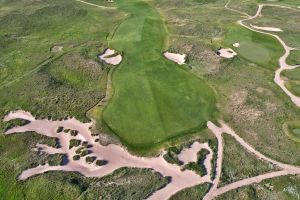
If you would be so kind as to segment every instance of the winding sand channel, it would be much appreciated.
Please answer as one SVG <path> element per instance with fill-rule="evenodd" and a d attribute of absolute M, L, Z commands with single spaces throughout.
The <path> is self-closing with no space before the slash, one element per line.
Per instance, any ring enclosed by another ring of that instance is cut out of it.
<path fill-rule="evenodd" d="M 202 149 L 206 149 L 210 152 L 205 161 L 204 164 L 208 172 L 205 176 L 201 177 L 194 172 L 189 170 L 182 171 L 180 166 L 168 163 L 164 160 L 163 156 L 149 158 L 134 156 L 120 146 L 113 144 L 106 146 L 102 146 L 99 142 L 95 142 L 96 137 L 91 136 L 90 128 L 93 123 L 83 123 L 73 118 L 62 121 L 54 121 L 45 119 L 41 120 L 36 120 L 30 113 L 21 110 L 9 113 L 3 120 L 8 121 L 16 119 L 25 119 L 31 122 L 23 126 L 11 128 L 5 134 L 7 135 L 24 132 L 33 131 L 45 136 L 58 138 L 62 148 L 56 148 L 48 146 L 44 144 L 37 144 L 36 148 L 43 152 L 50 154 L 62 153 L 68 156 L 69 162 L 65 165 L 56 166 L 42 165 L 23 171 L 18 178 L 20 180 L 25 180 L 30 177 L 50 171 L 73 171 L 78 172 L 88 177 L 101 177 L 110 174 L 117 169 L 124 167 L 145 168 L 150 168 L 162 174 L 171 178 L 170 183 L 165 187 L 153 193 L 148 199 L 168 199 L 180 190 L 205 183 L 212 183 L 212 186 L 204 198 L 206 200 L 214 199 L 216 197 L 231 190 L 248 185 L 259 182 L 263 180 L 280 176 L 296 174 L 300 174 L 300 167 L 286 164 L 279 162 L 267 157 L 256 150 L 252 147 L 240 137 L 227 125 L 220 120 L 221 128 L 210 122 L 206 123 L 208 127 L 217 138 L 217 156 L 215 174 L 215 178 L 211 181 L 211 176 L 213 152 L 206 142 L 203 144 L 196 142 L 189 148 L 182 151 L 179 157 L 182 161 L 187 162 L 195 161 L 194 156 Z M 248 151 L 260 159 L 275 165 L 280 170 L 237 181 L 219 188 L 218 187 L 221 175 L 223 155 L 223 141 L 222 134 L 229 134 Z M 74 147 L 69 149 L 70 139 L 77 139 L 88 143 L 90 152 L 89 156 L 95 156 L 97 159 L 106 160 L 107 164 L 100 166 L 93 164 L 88 164 L 83 157 L 79 160 L 72 160 L 73 156 L 76 155 Z M 57 132 L 59 127 L 78 131 L 77 136 L 71 136 L 71 134 L 63 132 Z"/>
<path fill-rule="evenodd" d="M 6 135 L 24 132 L 33 131 L 45 136 L 58 138 L 62 148 L 55 148 L 42 144 L 38 144 L 37 147 L 42 151 L 49 154 L 62 153 L 67 154 L 69 162 L 65 165 L 57 166 L 41 165 L 35 168 L 24 170 L 17 179 L 23 180 L 36 175 L 49 171 L 76 171 L 88 177 L 101 177 L 109 174 L 118 169 L 123 167 L 146 168 L 150 168 L 162 174 L 162 175 L 171 177 L 171 182 L 165 187 L 153 194 L 149 199 L 167 199 L 177 192 L 187 187 L 190 187 L 207 182 L 211 182 L 209 173 L 205 176 L 201 177 L 194 172 L 189 170 L 182 171 L 180 166 L 166 162 L 162 155 L 153 158 L 139 157 L 132 155 L 122 147 L 117 145 L 111 144 L 107 146 L 102 146 L 99 142 L 95 142 L 96 137 L 92 137 L 89 127 L 93 124 L 89 123 L 82 123 L 74 118 L 69 119 L 62 121 L 54 121 L 45 119 L 41 120 L 36 120 L 30 113 L 23 111 L 16 111 L 8 114 L 4 119 L 4 121 L 9 121 L 15 119 L 25 119 L 31 122 L 26 125 L 12 128 L 5 133 Z M 69 149 L 70 139 L 76 139 L 87 142 L 91 147 L 88 149 L 92 152 L 88 156 L 95 156 L 99 159 L 108 161 L 106 165 L 100 166 L 86 163 L 84 157 L 77 161 L 72 159 L 74 155 L 76 155 L 74 148 Z M 208 143 L 202 144 L 196 142 L 191 149 L 184 149 L 184 155 L 180 156 L 184 160 L 195 159 L 192 157 L 197 156 L 197 152 L 204 148 L 212 153 L 211 148 L 206 144 Z M 70 133 L 61 132 L 57 132 L 59 127 L 78 131 L 78 135 L 72 137 Z M 212 155 L 207 157 L 205 164 L 207 168 L 211 168 L 211 163 Z"/>

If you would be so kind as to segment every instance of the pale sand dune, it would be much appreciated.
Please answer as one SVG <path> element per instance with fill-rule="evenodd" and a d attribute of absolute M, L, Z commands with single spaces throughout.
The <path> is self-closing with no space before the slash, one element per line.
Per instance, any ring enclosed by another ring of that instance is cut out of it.
<path fill-rule="evenodd" d="M 180 65 L 181 65 L 185 64 L 186 58 L 186 54 L 179 54 L 175 53 L 165 52 L 164 55 L 166 58 Z"/>

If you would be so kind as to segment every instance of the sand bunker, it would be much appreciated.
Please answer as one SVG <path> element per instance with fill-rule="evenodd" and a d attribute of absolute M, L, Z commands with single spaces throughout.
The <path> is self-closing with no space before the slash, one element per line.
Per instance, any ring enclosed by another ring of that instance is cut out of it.
<path fill-rule="evenodd" d="M 179 54 L 167 52 L 165 52 L 164 55 L 166 58 L 172 61 L 177 63 L 177 64 L 181 65 L 185 64 L 186 58 L 186 54 Z"/>
<path fill-rule="evenodd" d="M 271 27 L 261 27 L 250 24 L 250 26 L 256 29 L 267 31 L 276 32 L 283 32 L 283 30 L 279 28 Z"/>
<path fill-rule="evenodd" d="M 224 58 L 232 58 L 238 54 L 233 50 L 230 48 L 222 48 L 218 50 L 217 53 L 218 55 Z"/>
<path fill-rule="evenodd" d="M 197 152 L 202 148 L 207 148 L 207 150 L 211 152 L 207 157 L 204 164 L 208 171 L 207 175 L 201 177 L 193 171 L 189 170 L 182 171 L 180 166 L 166 162 L 162 154 L 158 157 L 146 158 L 148 157 L 139 157 L 132 155 L 119 145 L 111 144 L 107 146 L 102 146 L 100 143 L 96 142 L 97 136 L 93 137 L 89 129 L 93 123 L 82 123 L 74 118 L 67 119 L 62 121 L 54 121 L 46 119 L 39 120 L 34 118 L 30 113 L 22 111 L 16 111 L 8 114 L 4 119 L 4 121 L 9 121 L 15 119 L 26 119 L 30 121 L 30 123 L 23 126 L 15 127 L 6 131 L 6 135 L 33 131 L 42 135 L 58 139 L 61 146 L 60 148 L 55 148 L 42 144 L 37 144 L 35 150 L 49 154 L 62 153 L 66 155 L 69 161 L 66 165 L 58 166 L 40 165 L 34 168 L 28 169 L 22 172 L 18 178 L 18 179 L 23 180 L 36 175 L 49 171 L 76 171 L 88 177 L 101 177 L 107 175 L 120 168 L 124 167 L 147 168 L 151 168 L 165 176 L 171 176 L 171 182 L 165 187 L 153 193 L 149 199 L 168 199 L 177 192 L 187 187 L 191 187 L 203 183 L 211 182 L 211 169 L 212 151 L 207 143 L 203 144 L 196 142 L 192 145 L 192 150 L 186 149 L 180 157 L 182 160 L 189 161 L 197 160 Z M 77 155 L 76 151 L 83 146 L 84 141 L 88 146 L 89 153 L 78 160 L 74 160 L 73 156 Z M 104 160 L 108 162 L 100 167 L 94 163 L 87 163 L 84 159 L 88 156 L 96 157 L 96 160 Z M 81 144 L 77 147 L 69 148 L 71 139 L 81 140 Z M 58 128 L 63 126 L 63 129 L 77 130 L 77 135 L 72 135 L 68 132 L 65 132 Z"/>
<path fill-rule="evenodd" d="M 122 56 L 115 51 L 116 50 L 110 49 L 106 49 L 103 54 L 99 55 L 99 57 L 100 59 L 105 61 L 107 63 L 112 65 L 116 65 L 120 64 L 120 63 L 122 60 Z"/>
<path fill-rule="evenodd" d="M 233 46 L 234 47 L 238 48 L 240 45 L 239 43 L 234 43 Z"/>

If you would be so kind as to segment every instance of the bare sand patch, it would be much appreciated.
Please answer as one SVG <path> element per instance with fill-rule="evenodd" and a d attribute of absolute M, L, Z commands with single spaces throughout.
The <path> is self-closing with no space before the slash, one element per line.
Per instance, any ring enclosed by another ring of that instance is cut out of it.
<path fill-rule="evenodd" d="M 100 59 L 105 61 L 107 63 L 112 65 L 116 65 L 120 64 L 120 63 L 122 60 L 122 56 L 115 51 L 116 50 L 110 49 L 109 48 L 105 50 L 103 54 L 99 55 L 99 57 Z"/>
<path fill-rule="evenodd" d="M 207 143 L 202 144 L 198 142 L 194 142 L 191 146 L 190 148 L 186 148 L 182 150 L 180 154 L 178 154 L 178 159 L 184 163 L 182 164 L 187 164 L 191 162 L 197 162 L 197 153 L 202 149 L 209 149 L 209 147 Z"/>
<path fill-rule="evenodd" d="M 233 46 L 234 47 L 238 48 L 240 45 L 239 43 L 234 43 Z"/>
<path fill-rule="evenodd" d="M 179 191 L 187 187 L 191 187 L 202 183 L 211 182 L 211 165 L 212 153 L 205 159 L 205 167 L 207 168 L 208 174 L 202 177 L 190 170 L 186 170 L 182 171 L 180 166 L 168 163 L 164 158 L 162 154 L 157 157 L 139 157 L 131 154 L 125 149 L 119 145 L 111 144 L 104 146 L 94 140 L 98 137 L 92 136 L 90 129 L 93 123 L 82 123 L 74 118 L 67 119 L 62 121 L 54 121 L 46 119 L 38 120 L 39 119 L 34 119 L 30 113 L 19 110 L 19 111 L 9 113 L 5 118 L 6 121 L 17 119 L 25 119 L 30 120 L 30 123 L 23 126 L 11 128 L 5 134 L 7 135 L 17 133 L 28 132 L 33 131 L 46 136 L 54 138 L 58 138 L 61 146 L 60 148 L 54 148 L 43 144 L 39 144 L 35 147 L 40 151 L 48 154 L 59 153 L 63 153 L 67 156 L 69 161 L 66 165 L 60 166 L 56 166 L 42 165 L 23 171 L 17 179 L 23 180 L 36 175 L 49 171 L 76 171 L 88 177 L 101 177 L 107 175 L 120 168 L 124 167 L 147 168 L 151 168 L 165 176 L 171 177 L 171 182 L 165 187 L 152 194 L 149 199 L 167 199 Z M 102 166 L 98 166 L 94 163 L 89 164 L 85 161 L 85 157 L 81 157 L 78 161 L 73 159 L 76 154 L 76 148 L 69 149 L 70 141 L 72 139 L 76 139 L 88 143 L 91 153 L 87 156 L 94 156 L 99 160 L 104 160 L 108 162 Z M 182 155 L 180 159 L 187 160 L 195 160 L 194 156 L 198 157 L 196 153 L 200 148 L 207 148 L 211 153 L 212 151 L 208 145 L 196 142 L 196 144 L 192 145 L 193 149 L 189 151 L 185 151 L 186 156 Z M 78 131 L 77 135 L 73 136 L 69 133 L 65 133 L 64 131 L 58 132 L 59 127 Z"/>
<path fill-rule="evenodd" d="M 230 48 L 222 48 L 217 51 L 217 55 L 218 55 L 224 58 L 232 58 L 238 54 L 232 49 Z"/>
<path fill-rule="evenodd" d="M 279 28 L 271 27 L 262 27 L 250 24 L 250 26 L 256 29 L 261 30 L 275 32 L 283 32 L 283 30 Z"/>
<path fill-rule="evenodd" d="M 186 58 L 186 54 L 183 54 L 171 53 L 167 51 L 167 52 L 164 53 L 164 56 L 168 59 L 180 65 L 181 65 L 185 64 Z"/>

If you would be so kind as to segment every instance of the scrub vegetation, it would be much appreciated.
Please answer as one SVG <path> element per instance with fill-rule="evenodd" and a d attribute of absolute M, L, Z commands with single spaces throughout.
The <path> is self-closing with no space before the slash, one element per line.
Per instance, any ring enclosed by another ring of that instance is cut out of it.
<path fill-rule="evenodd" d="M 260 183 L 230 191 L 217 198 L 217 200 L 225 200 L 230 199 L 235 200 L 239 200 L 241 197 L 246 200 L 261 199 L 271 199 L 290 200 L 294 200 L 299 199 L 300 195 L 299 190 L 300 192 L 300 179 L 299 175 L 295 175 L 297 176 L 286 176 L 263 181 Z"/>
<path fill-rule="evenodd" d="M 263 161 L 259 160 L 254 156 L 248 152 L 229 135 L 224 135 L 224 153 L 223 166 L 221 176 L 221 180 L 220 187 L 230 183 L 250 177 L 256 176 L 261 174 L 275 170 L 275 167 L 270 164 Z"/>

